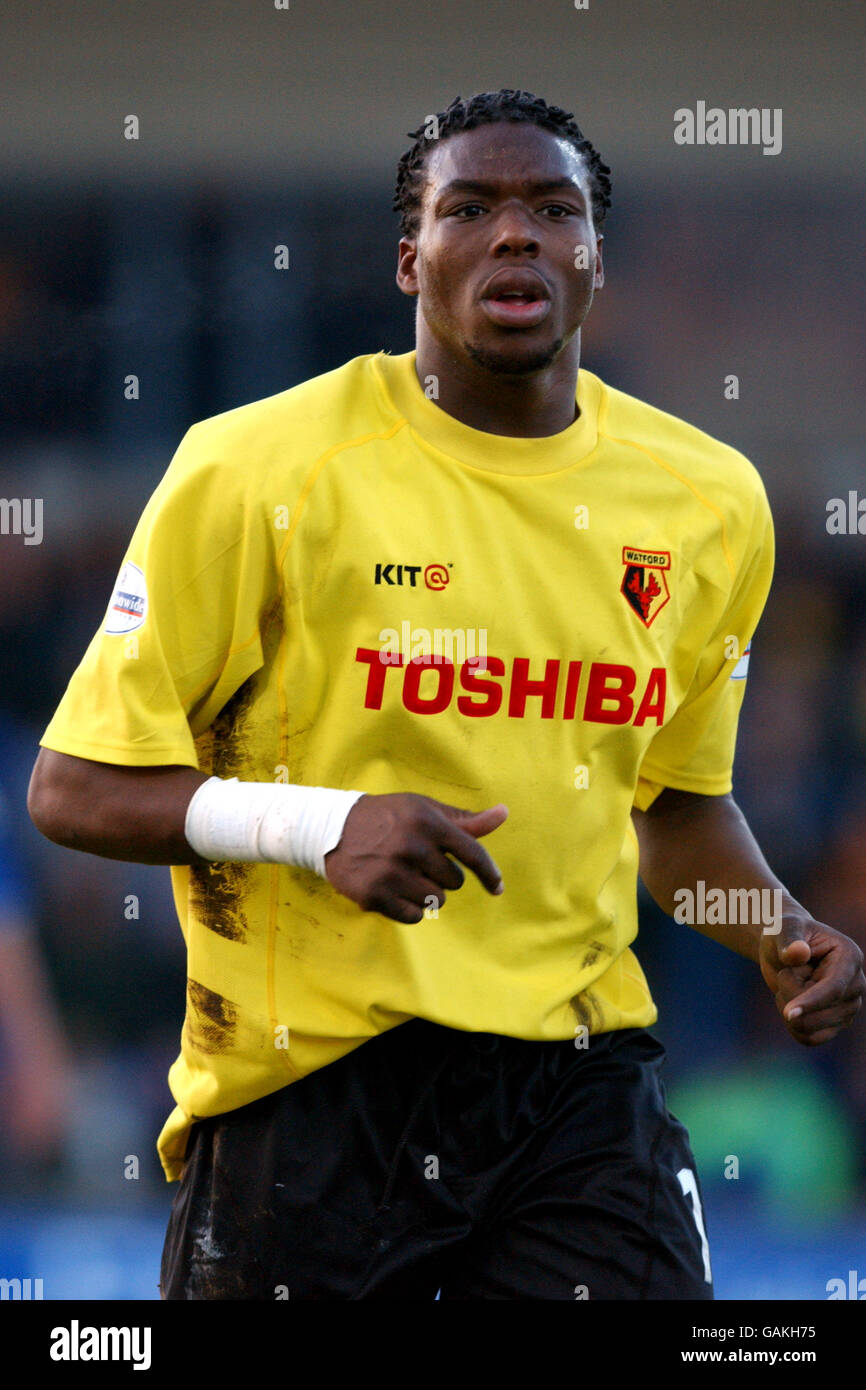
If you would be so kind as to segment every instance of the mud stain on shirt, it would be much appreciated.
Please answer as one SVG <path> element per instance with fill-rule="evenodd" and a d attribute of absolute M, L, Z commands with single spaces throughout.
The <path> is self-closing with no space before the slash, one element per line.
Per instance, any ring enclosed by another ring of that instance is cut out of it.
<path fill-rule="evenodd" d="M 250 892 L 255 865 L 243 862 L 212 862 L 204 865 L 193 865 L 190 869 L 190 906 L 197 919 L 209 929 L 229 940 L 241 942 L 247 938 L 248 924 L 243 908 L 243 901 Z M 233 695 L 197 743 L 201 768 L 217 777 L 250 780 L 248 754 L 251 738 L 249 723 L 255 688 L 255 677 L 250 677 Z"/>
<path fill-rule="evenodd" d="M 237 1022 L 237 1010 L 234 1004 L 195 980 L 187 978 L 187 1003 L 186 1026 L 187 1039 L 190 1045 L 205 1053 L 216 1054 L 228 1051 L 232 1044 Z"/>
<path fill-rule="evenodd" d="M 602 1031 L 604 1022 L 604 1016 L 603 1011 L 596 997 L 589 988 L 572 997 L 570 1003 L 579 1024 L 586 1028 L 589 1034 Z"/>
<path fill-rule="evenodd" d="M 250 889 L 251 864 L 216 862 L 207 864 L 190 866 L 190 904 L 195 915 L 208 929 L 229 940 L 240 942 L 247 940 L 248 924 L 241 902 Z"/>

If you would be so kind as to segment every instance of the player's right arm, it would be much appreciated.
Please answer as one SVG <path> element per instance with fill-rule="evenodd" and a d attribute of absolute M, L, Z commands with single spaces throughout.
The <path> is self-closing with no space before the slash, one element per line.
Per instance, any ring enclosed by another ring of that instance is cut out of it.
<path fill-rule="evenodd" d="M 350 810 L 338 845 L 325 856 L 326 877 L 338 891 L 362 907 L 404 923 L 420 922 L 431 897 L 441 906 L 447 890 L 459 889 L 465 878 L 456 860 L 474 872 L 489 893 L 501 892 L 501 874 L 491 857 L 478 840 L 504 822 L 508 811 L 501 804 L 476 813 L 412 793 L 362 796 Z M 66 847 L 124 861 L 154 864 L 199 864 L 204 862 L 186 839 L 185 826 L 189 803 L 208 775 L 183 766 L 133 767 L 96 762 L 43 748 L 37 757 L 28 792 L 28 810 L 35 825 L 47 838 Z"/>
<path fill-rule="evenodd" d="M 187 842 L 184 830 L 186 811 L 192 796 L 208 775 L 192 768 L 177 766 L 136 767 L 102 763 L 42 748 L 37 758 L 28 789 L 27 808 L 33 822 L 43 835 L 59 845 L 118 860 L 150 864 L 179 865 L 204 862 Z"/>
<path fill-rule="evenodd" d="M 31 782 L 27 806 L 37 827 L 49 838 L 68 847 L 124 861 L 178 865 L 237 860 L 284 863 L 313 869 L 360 906 L 404 922 L 419 922 L 430 899 L 463 882 L 457 859 L 476 874 L 488 891 L 497 892 L 501 875 L 477 839 L 498 826 L 508 813 L 502 805 L 474 813 L 410 793 L 378 795 L 207 777 L 199 768 L 198 738 L 266 660 L 265 641 L 279 593 L 282 542 L 261 476 L 280 440 L 267 435 L 267 419 L 252 427 L 242 410 L 191 427 L 137 523 L 101 630 L 96 633 L 45 733 Z"/>

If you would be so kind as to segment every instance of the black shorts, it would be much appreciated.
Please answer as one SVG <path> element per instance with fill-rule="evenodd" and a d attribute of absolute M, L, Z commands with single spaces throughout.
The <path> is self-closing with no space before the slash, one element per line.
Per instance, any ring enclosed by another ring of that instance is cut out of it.
<path fill-rule="evenodd" d="M 172 1300 L 239 1299 L 456 1299 L 711 1299 L 713 1295 L 695 1164 L 684 1127 L 667 1111 L 660 1075 L 665 1049 L 646 1030 L 632 1028 L 589 1037 L 587 1047 L 465 1032 L 414 1019 L 368 1041 L 343 1058 L 255 1103 L 194 1125 L 184 1171 L 170 1216 L 161 1269 L 161 1297 Z"/>

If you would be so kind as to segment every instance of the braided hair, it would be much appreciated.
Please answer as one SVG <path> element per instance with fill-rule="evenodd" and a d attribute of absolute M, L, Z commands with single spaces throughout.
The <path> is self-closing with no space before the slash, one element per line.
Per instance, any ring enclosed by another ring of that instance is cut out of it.
<path fill-rule="evenodd" d="M 415 143 L 399 159 L 392 209 L 400 215 L 400 231 L 403 236 L 415 237 L 419 229 L 425 160 L 432 146 L 454 134 L 482 125 L 505 121 L 517 123 L 532 123 L 568 140 L 585 161 L 589 174 L 593 223 L 597 231 L 601 230 L 607 211 L 611 204 L 611 171 L 582 132 L 571 114 L 527 91 L 505 88 L 498 91 L 478 93 L 467 99 L 457 96 L 444 111 L 426 119 L 426 124 L 408 133 Z"/>

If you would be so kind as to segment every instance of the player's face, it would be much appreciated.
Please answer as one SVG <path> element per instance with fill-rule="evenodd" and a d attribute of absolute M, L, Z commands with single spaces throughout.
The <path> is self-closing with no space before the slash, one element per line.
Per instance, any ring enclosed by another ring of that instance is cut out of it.
<path fill-rule="evenodd" d="M 590 183 L 583 159 L 566 140 L 534 125 L 502 122 L 480 126 L 448 138 L 428 154 L 418 235 L 400 241 L 397 283 L 405 293 L 419 297 L 419 310 L 431 334 L 446 352 L 499 373 L 522 374 L 542 370 L 558 358 L 588 315 L 595 290 L 602 287 L 601 236 L 596 236 L 591 215 Z"/>

